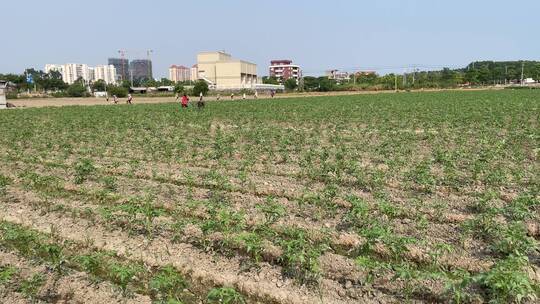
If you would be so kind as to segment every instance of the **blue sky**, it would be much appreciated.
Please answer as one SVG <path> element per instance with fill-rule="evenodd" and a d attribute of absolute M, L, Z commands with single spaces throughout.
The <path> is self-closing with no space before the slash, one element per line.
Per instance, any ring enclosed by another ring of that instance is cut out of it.
<path fill-rule="evenodd" d="M 383 1 L 351 0 L 274 0 L 270 1 L 246 0 L 211 0 L 188 1 L 156 0 L 152 1 L 102 0 L 85 1 L 67 0 L 41 0 L 7 1 L 0 3 L 0 18 L 3 30 L 7 35 L 0 44 L 0 73 L 21 72 L 27 67 L 42 69 L 46 63 L 62 63 L 73 62 L 93 65 L 106 63 L 108 57 L 116 56 L 119 49 L 128 49 L 128 58 L 145 57 L 145 50 L 153 49 L 154 76 L 161 77 L 167 75 L 167 68 L 172 64 L 193 65 L 198 51 L 225 50 L 235 57 L 257 63 L 259 75 L 266 75 L 270 59 L 291 59 L 302 66 L 307 74 L 321 74 L 328 69 L 375 69 L 382 73 L 390 71 L 402 71 L 407 66 L 437 67 L 442 66 L 461 67 L 474 60 L 516 60 L 521 59 L 540 60 L 540 40 L 538 36 L 540 0 L 507 1 L 491 0 L 387 0 Z"/>

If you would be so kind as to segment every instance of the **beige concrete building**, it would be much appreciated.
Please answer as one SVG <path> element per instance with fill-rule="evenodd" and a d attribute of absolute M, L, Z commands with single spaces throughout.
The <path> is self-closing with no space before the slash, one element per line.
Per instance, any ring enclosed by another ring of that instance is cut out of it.
<path fill-rule="evenodd" d="M 202 52 L 197 55 L 198 79 L 203 79 L 213 86 L 217 89 L 231 89 L 252 88 L 257 82 L 257 68 L 256 64 L 245 61 L 232 58 L 231 55 L 224 52 Z"/>

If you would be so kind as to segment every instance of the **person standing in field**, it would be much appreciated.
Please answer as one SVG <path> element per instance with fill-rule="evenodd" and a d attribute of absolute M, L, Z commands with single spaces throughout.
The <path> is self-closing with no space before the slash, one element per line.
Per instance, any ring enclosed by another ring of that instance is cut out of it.
<path fill-rule="evenodd" d="M 181 99 L 181 107 L 183 108 L 187 108 L 188 106 L 189 101 L 189 97 L 185 94 L 184 94 Z"/>
<path fill-rule="evenodd" d="M 116 104 L 118 103 L 118 97 L 115 95 L 113 95 L 113 103 Z"/>
<path fill-rule="evenodd" d="M 274 98 L 275 93 L 273 89 L 270 93 L 272 99 L 273 98 Z"/>
<path fill-rule="evenodd" d="M 243 93 L 242 99 L 245 100 L 246 98 L 246 93 Z"/>
<path fill-rule="evenodd" d="M 204 108 L 205 104 L 204 105 L 203 94 L 204 93 L 200 92 L 199 101 L 198 100 L 197 105 L 198 109 L 200 109 Z"/>
<path fill-rule="evenodd" d="M 254 93 L 254 98 L 257 99 L 258 99 L 258 93 L 256 89 Z"/>
<path fill-rule="evenodd" d="M 128 104 L 132 104 L 132 101 L 133 99 L 131 94 L 128 94 L 127 103 Z"/>
<path fill-rule="evenodd" d="M 234 93 L 231 93 L 231 100 L 234 100 Z"/>

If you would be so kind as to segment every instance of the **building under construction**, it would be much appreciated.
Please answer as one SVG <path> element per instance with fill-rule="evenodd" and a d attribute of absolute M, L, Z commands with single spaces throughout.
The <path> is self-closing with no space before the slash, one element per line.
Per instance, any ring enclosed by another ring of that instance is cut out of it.
<path fill-rule="evenodd" d="M 129 71 L 129 60 L 124 58 L 109 58 L 108 60 L 108 64 L 114 66 L 116 70 L 117 79 L 118 83 L 119 83 L 124 80 L 130 80 Z"/>
<path fill-rule="evenodd" d="M 152 74 L 152 64 L 151 60 L 145 59 L 135 59 L 137 60 L 132 60 L 130 63 L 130 71 L 131 75 L 130 76 L 134 82 L 141 82 L 147 80 L 153 79 Z"/>

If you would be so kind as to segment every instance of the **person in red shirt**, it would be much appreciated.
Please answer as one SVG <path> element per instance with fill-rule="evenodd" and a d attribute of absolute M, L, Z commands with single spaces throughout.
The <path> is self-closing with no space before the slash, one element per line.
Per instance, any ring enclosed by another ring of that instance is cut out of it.
<path fill-rule="evenodd" d="M 188 98 L 186 94 L 184 94 L 181 99 L 181 102 L 182 108 L 186 108 L 188 107 L 189 97 Z"/>

